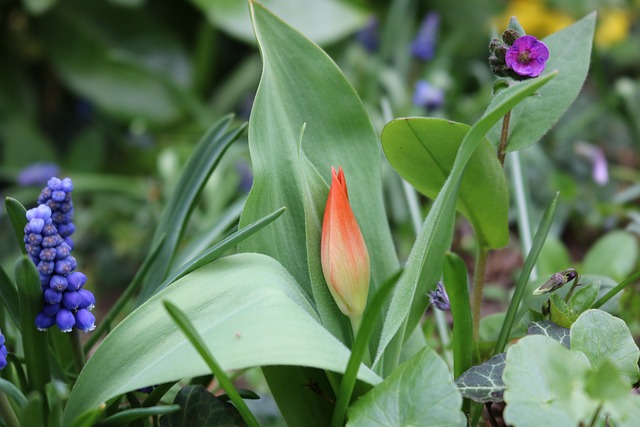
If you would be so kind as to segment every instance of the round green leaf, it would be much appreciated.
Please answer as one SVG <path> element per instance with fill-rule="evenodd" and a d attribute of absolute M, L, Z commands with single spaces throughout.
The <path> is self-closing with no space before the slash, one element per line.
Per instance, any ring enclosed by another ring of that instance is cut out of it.
<path fill-rule="evenodd" d="M 638 259 L 638 244 L 636 238 L 631 234 L 625 231 L 618 230 L 609 233 L 602 237 L 591 247 L 584 259 L 584 267 L 580 270 L 586 274 L 596 274 L 611 277 L 618 281 L 620 281 L 633 272 Z"/>
<path fill-rule="evenodd" d="M 450 173 L 460 145 L 470 126 L 441 119 L 429 118 L 406 118 L 394 120 L 385 126 L 382 133 L 382 145 L 388 160 L 397 172 L 423 194 L 432 199 L 436 198 Z M 487 141 L 483 140 L 476 149 L 468 162 L 460 185 L 457 209 L 471 222 L 479 237 L 491 248 L 503 247 L 508 241 L 508 209 L 509 201 L 506 180 L 495 151 Z"/>
<path fill-rule="evenodd" d="M 606 360 L 612 361 L 622 372 L 629 386 L 637 381 L 640 377 L 638 363 L 640 352 L 625 322 L 601 310 L 587 310 L 576 320 L 571 329 L 571 349 L 580 350 L 585 353 L 594 367 L 598 367 Z"/>
<path fill-rule="evenodd" d="M 408 361 L 398 367 L 380 384 L 358 400 L 348 411 L 348 427 L 425 426 L 445 425 L 450 426 L 466 426 L 466 418 L 461 411 L 462 397 L 455 384 L 446 364 L 432 349 L 424 348 Z"/>
<path fill-rule="evenodd" d="M 221 259 L 191 273 L 152 297 L 124 320 L 108 335 L 83 369 L 71 393 L 64 415 L 63 424 L 70 425 L 76 417 L 117 395 L 145 386 L 208 374 L 209 370 L 196 351 L 168 315 L 163 305 L 164 300 L 170 301 L 186 313 L 196 329 L 206 342 L 222 368 L 226 370 L 267 365 L 291 365 L 313 367 L 343 373 L 350 355 L 349 350 L 320 325 L 315 314 L 292 277 L 274 259 L 258 254 L 240 254 Z M 379 377 L 367 368 L 362 367 L 357 378 L 371 384 L 379 382 Z"/>
<path fill-rule="evenodd" d="M 581 422 L 588 423 L 598 407 L 598 403 L 590 399 L 584 389 L 591 366 L 586 356 L 581 352 L 566 349 L 563 345 L 551 338 L 541 335 L 532 335 L 523 338 L 508 350 L 505 369 L 502 377 L 506 387 L 504 399 L 507 404 L 504 414 L 505 422 L 516 427 L 563 426 L 576 426 Z"/>

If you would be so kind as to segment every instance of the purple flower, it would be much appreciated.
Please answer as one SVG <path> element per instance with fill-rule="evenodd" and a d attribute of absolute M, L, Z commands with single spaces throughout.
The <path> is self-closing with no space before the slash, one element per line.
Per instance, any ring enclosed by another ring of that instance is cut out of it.
<path fill-rule="evenodd" d="M 411 52 L 413 56 L 424 61 L 428 61 L 434 57 L 440 18 L 439 14 L 435 12 L 430 12 L 425 16 L 417 34 L 411 45 Z"/>
<path fill-rule="evenodd" d="M 444 95 L 443 91 L 424 80 L 418 80 L 415 85 L 415 89 L 412 101 L 415 106 L 426 108 L 428 110 L 432 110 L 440 107 L 443 103 L 444 99 Z"/>
<path fill-rule="evenodd" d="M 429 292 L 430 303 L 434 305 L 438 309 L 442 311 L 450 311 L 450 303 L 449 298 L 445 289 L 441 281 L 437 283 L 437 289 Z"/>
<path fill-rule="evenodd" d="M 379 44 L 379 22 L 376 17 L 372 17 L 363 28 L 356 33 L 356 38 L 361 44 L 367 52 L 372 53 L 378 50 Z"/>
<path fill-rule="evenodd" d="M 28 165 L 19 172 L 17 178 L 17 182 L 19 186 L 38 186 L 46 184 L 49 178 L 56 175 L 60 172 L 60 168 L 55 163 L 43 163 L 39 162 Z"/>
<path fill-rule="evenodd" d="M 576 144 L 575 149 L 576 153 L 588 158 L 592 164 L 592 177 L 595 183 L 601 186 L 606 185 L 609 181 L 608 164 L 603 150 L 599 147 L 586 142 L 580 142 Z"/>
<path fill-rule="evenodd" d="M 79 309 L 75 315 L 75 327 L 80 330 L 84 331 L 86 333 L 91 331 L 95 329 L 95 318 L 91 312 L 87 309 Z"/>
<path fill-rule="evenodd" d="M 7 353 L 8 353 L 7 349 L 5 345 L 5 339 L 4 335 L 0 332 L 0 370 L 2 370 L 7 364 Z"/>
<path fill-rule="evenodd" d="M 531 77 L 535 77 L 541 74 L 545 68 L 545 64 L 549 57 L 549 51 L 546 45 L 533 36 L 527 35 L 518 38 L 507 51 L 505 57 L 506 65 L 518 74 L 522 76 Z"/>

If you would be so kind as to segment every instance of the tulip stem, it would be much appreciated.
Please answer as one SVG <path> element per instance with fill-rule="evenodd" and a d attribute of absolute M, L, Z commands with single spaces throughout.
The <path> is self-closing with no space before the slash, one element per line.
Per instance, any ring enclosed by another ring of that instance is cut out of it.
<path fill-rule="evenodd" d="M 483 242 L 479 242 L 478 251 L 474 274 L 474 281 L 473 312 L 472 316 L 473 320 L 473 334 L 474 342 L 477 342 L 479 338 L 479 329 L 481 309 L 483 290 L 485 283 L 485 278 L 486 266 L 488 259 L 489 250 Z"/>

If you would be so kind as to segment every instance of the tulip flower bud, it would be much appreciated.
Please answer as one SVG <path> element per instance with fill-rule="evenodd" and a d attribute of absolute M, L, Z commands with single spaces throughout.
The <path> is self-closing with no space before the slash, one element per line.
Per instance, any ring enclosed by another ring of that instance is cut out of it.
<path fill-rule="evenodd" d="M 349 202 L 346 181 L 341 167 L 338 172 L 332 166 L 332 181 L 324 214 L 321 244 L 321 258 L 323 274 L 333 297 L 341 311 L 350 318 L 355 333 L 358 329 L 367 300 L 370 275 L 370 262 L 366 245 Z"/>

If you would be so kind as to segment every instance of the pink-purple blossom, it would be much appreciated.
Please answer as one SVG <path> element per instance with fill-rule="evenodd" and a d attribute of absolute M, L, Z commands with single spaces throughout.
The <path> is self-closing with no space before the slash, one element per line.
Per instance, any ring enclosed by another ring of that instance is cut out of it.
<path fill-rule="evenodd" d="M 549 51 L 546 45 L 533 36 L 527 35 L 518 38 L 507 51 L 505 58 L 506 65 L 512 69 L 516 73 L 522 76 L 531 77 L 536 77 L 542 73 L 545 67 L 546 62 L 549 57 Z"/>

